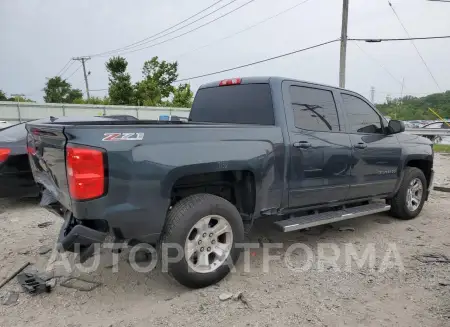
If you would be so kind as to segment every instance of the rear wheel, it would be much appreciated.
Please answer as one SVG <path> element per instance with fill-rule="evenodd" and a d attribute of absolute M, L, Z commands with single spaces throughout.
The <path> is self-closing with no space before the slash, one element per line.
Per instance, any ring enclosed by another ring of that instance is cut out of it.
<path fill-rule="evenodd" d="M 175 205 L 169 213 L 166 224 L 160 244 L 160 251 L 163 243 L 174 243 L 180 245 L 184 252 L 184 257 L 176 262 L 170 261 L 178 254 L 169 250 L 168 255 L 167 262 L 168 273 L 179 282 L 187 287 L 194 288 L 206 287 L 223 279 L 229 272 L 232 265 L 238 260 L 241 250 L 236 248 L 234 244 L 243 242 L 244 236 L 243 221 L 236 207 L 228 201 L 220 197 L 209 194 L 196 194 L 183 199 Z"/>
<path fill-rule="evenodd" d="M 420 169 L 413 167 L 406 167 L 402 183 L 398 192 L 391 201 L 391 209 L 390 213 L 395 217 L 405 220 L 415 218 L 422 210 L 426 198 L 427 182 L 424 173 Z"/>

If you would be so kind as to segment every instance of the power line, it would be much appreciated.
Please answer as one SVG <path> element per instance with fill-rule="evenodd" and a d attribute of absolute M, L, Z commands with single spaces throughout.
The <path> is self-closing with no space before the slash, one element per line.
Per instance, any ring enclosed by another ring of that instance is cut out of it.
<path fill-rule="evenodd" d="M 431 71 L 431 70 L 425 60 L 421 54 L 419 50 L 413 41 L 412 39 L 411 42 L 422 61 L 439 90 L 441 91 L 441 88 L 439 84 Z M 401 20 L 395 9 L 390 1 L 388 1 L 388 3 L 397 19 L 401 25 L 405 32 L 408 37 L 411 38 L 411 37 L 405 26 Z"/>
<path fill-rule="evenodd" d="M 72 77 L 83 65 L 81 63 L 78 68 L 74 71 L 73 71 L 71 75 L 64 79 L 64 81 L 66 81 Z"/>
<path fill-rule="evenodd" d="M 74 63 L 74 61 L 73 60 L 69 60 L 68 65 L 66 64 L 67 67 L 62 69 L 56 76 L 62 77 L 62 75 L 63 75 L 71 68 Z"/>
<path fill-rule="evenodd" d="M 387 42 L 392 41 L 404 41 L 423 40 L 442 39 L 446 39 L 450 38 L 450 36 L 431 36 L 427 37 L 418 37 L 398 38 L 382 38 L 378 39 L 360 38 L 348 38 L 349 41 L 361 41 L 371 43 Z"/>
<path fill-rule="evenodd" d="M 220 0 L 191 16 L 178 23 L 167 28 L 159 32 L 141 40 L 131 44 L 124 47 L 119 48 L 91 55 L 89 56 L 92 57 L 97 56 L 101 56 L 107 54 L 118 52 L 132 48 L 137 47 L 144 44 L 155 40 L 155 37 L 168 31 L 180 25 L 211 8 L 224 0 Z M 190 23 L 170 32 L 156 38 L 157 39 L 166 36 L 186 27 L 208 16 L 209 16 L 225 7 L 233 3 L 238 0 L 232 0 L 232 1 L 217 9 L 209 13 Z"/>
<path fill-rule="evenodd" d="M 65 70 L 67 66 L 71 63 L 71 59 L 69 59 L 69 60 L 63 67 L 55 76 L 59 76 L 62 75 L 63 70 Z"/>
<path fill-rule="evenodd" d="M 300 49 L 287 53 L 272 57 L 261 60 L 254 62 L 226 69 L 219 71 L 191 77 L 177 80 L 173 82 L 181 82 L 213 75 L 234 70 L 241 68 L 247 67 L 273 60 L 292 55 L 301 52 L 309 50 L 333 43 L 338 41 L 341 39 L 336 39 L 328 41 L 308 47 Z M 104 89 L 100 89 L 90 90 L 98 92 L 107 90 L 107 88 L 102 88 Z"/>
<path fill-rule="evenodd" d="M 225 40 L 247 31 L 266 22 L 279 16 L 290 11 L 311 0 L 305 0 L 278 13 L 258 22 L 244 29 L 232 34 L 220 39 L 216 39 L 216 40 L 208 44 L 188 51 L 181 54 L 177 56 L 177 58 L 181 57 L 189 53 L 197 51 L 210 46 L 216 43 L 217 42 Z"/>
<path fill-rule="evenodd" d="M 265 62 L 277 59 L 295 54 L 301 52 L 309 50 L 323 46 L 332 43 L 339 41 L 341 39 L 336 39 L 328 41 L 318 44 L 305 48 L 300 49 L 287 53 L 272 57 L 261 60 L 246 64 L 226 69 L 214 72 L 182 79 L 177 80 L 174 82 L 180 82 L 187 81 L 200 78 L 209 76 L 238 69 L 251 66 Z"/>
<path fill-rule="evenodd" d="M 197 30 L 214 22 L 234 12 L 251 3 L 255 1 L 256 0 L 250 0 L 242 5 L 208 22 L 186 32 L 173 37 L 155 44 L 154 44 L 144 47 L 127 51 L 120 53 L 120 55 L 122 55 L 135 52 L 154 47 L 161 44 L 168 42 L 183 36 Z M 99 57 L 104 57 L 110 55 L 99 55 Z M 237 0 L 232 0 L 235 1 Z"/>
<path fill-rule="evenodd" d="M 402 85 L 402 82 L 393 75 L 383 64 L 372 56 L 362 48 L 355 42 L 354 44 L 360 49 L 360 51 L 373 61 L 375 62 L 381 67 L 397 82 L 401 85 Z"/>

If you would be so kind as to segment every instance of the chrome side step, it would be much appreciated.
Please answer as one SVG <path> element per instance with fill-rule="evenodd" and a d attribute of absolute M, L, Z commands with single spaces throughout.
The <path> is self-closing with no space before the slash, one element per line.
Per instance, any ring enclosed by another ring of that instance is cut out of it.
<path fill-rule="evenodd" d="M 390 211 L 391 206 L 384 203 L 371 203 L 369 204 L 340 210 L 297 217 L 292 217 L 288 219 L 275 222 L 275 224 L 281 231 L 288 232 L 307 228 L 336 222 L 381 212 Z"/>

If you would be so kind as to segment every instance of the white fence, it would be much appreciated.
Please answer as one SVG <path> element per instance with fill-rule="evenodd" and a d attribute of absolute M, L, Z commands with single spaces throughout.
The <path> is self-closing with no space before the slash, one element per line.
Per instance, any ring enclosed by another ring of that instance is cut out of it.
<path fill-rule="evenodd" d="M 56 117 L 67 116 L 88 116 L 115 115 L 131 115 L 144 120 L 157 120 L 162 116 L 169 116 L 188 117 L 190 109 L 186 108 L 154 107 L 128 106 L 106 105 L 87 105 L 50 103 L 46 104 L 0 101 L 0 120 L 7 121 L 11 123 L 15 123 L 48 117 L 52 116 Z"/>

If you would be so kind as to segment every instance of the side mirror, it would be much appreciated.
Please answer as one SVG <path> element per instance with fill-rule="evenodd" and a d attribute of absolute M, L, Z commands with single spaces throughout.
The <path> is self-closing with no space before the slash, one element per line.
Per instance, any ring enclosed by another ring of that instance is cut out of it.
<path fill-rule="evenodd" d="M 405 131 L 405 126 L 403 121 L 395 120 L 390 120 L 388 126 L 389 134 L 393 134 L 400 133 Z"/>

